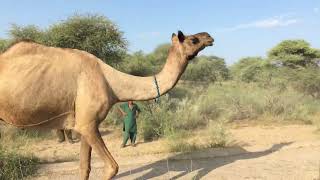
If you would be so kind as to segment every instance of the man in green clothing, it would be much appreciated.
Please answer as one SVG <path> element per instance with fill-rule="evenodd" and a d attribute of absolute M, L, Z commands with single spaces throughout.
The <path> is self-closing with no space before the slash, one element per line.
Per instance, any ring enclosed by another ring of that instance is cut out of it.
<path fill-rule="evenodd" d="M 132 147 L 133 146 L 135 146 L 135 142 L 137 134 L 137 129 L 136 118 L 138 117 L 140 110 L 137 104 L 133 103 L 133 101 L 129 101 L 126 103 L 121 104 L 119 109 L 121 113 L 124 117 L 123 126 L 123 142 L 121 146 L 122 148 L 125 147 L 128 140 L 130 138 Z"/>

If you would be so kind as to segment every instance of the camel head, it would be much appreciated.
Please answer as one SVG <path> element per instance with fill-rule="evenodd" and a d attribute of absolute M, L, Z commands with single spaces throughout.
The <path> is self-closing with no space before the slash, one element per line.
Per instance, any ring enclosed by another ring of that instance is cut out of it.
<path fill-rule="evenodd" d="M 204 32 L 199 33 L 192 35 L 185 35 L 180 31 L 178 31 L 178 35 L 177 36 L 174 32 L 172 35 L 172 42 L 173 46 L 179 50 L 181 54 L 186 56 L 188 61 L 192 59 L 202 50 L 206 47 L 208 46 L 212 46 L 214 41 L 214 40 L 208 33 Z"/>

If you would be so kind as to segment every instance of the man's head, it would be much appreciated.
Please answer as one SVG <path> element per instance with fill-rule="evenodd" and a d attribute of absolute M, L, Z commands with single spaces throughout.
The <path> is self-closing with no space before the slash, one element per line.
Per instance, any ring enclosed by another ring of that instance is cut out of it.
<path fill-rule="evenodd" d="M 128 101 L 128 104 L 131 105 L 133 104 L 133 101 Z"/>

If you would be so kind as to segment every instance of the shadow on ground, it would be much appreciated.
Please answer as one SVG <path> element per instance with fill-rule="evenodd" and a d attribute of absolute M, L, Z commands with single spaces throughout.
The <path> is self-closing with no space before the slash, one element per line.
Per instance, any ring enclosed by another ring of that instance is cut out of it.
<path fill-rule="evenodd" d="M 282 143 L 273 145 L 272 147 L 268 149 L 263 151 L 253 152 L 249 152 L 242 148 L 238 146 L 237 155 L 234 155 L 222 157 L 216 157 L 197 159 L 192 160 L 193 158 L 190 153 L 184 153 L 170 157 L 167 159 L 163 159 L 147 165 L 121 173 L 121 174 L 117 175 L 115 179 L 124 178 L 124 177 L 139 173 L 148 172 L 141 176 L 135 179 L 149 179 L 158 177 L 163 175 L 170 171 L 171 172 L 173 171 L 179 173 L 169 179 L 177 179 L 182 177 L 194 171 L 197 171 L 197 174 L 192 179 L 200 179 L 215 169 L 234 162 L 238 160 L 251 159 L 262 157 L 270 154 L 279 150 L 285 146 L 289 146 L 292 142 L 287 143 Z"/>

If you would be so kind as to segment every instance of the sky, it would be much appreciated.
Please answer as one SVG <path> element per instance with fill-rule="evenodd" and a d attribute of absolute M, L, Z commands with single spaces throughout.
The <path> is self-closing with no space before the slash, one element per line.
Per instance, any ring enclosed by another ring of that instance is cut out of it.
<path fill-rule="evenodd" d="M 148 53 L 161 44 L 170 42 L 171 34 L 179 30 L 183 31 L 185 35 L 201 32 L 208 32 L 215 40 L 214 46 L 206 48 L 201 54 L 218 56 L 224 58 L 229 65 L 237 61 L 241 58 L 249 56 L 260 56 L 265 57 L 267 52 L 273 47 L 283 40 L 290 39 L 303 39 L 307 41 L 315 48 L 320 48 L 320 0 L 226 0 L 222 1 L 214 0 L 199 0 L 195 1 L 179 0 L 163 0 L 159 1 L 153 0 L 137 0 L 133 1 L 115 0 L 52 0 L 48 1 L 38 0 L 7 0 L 0 3 L 0 38 L 8 38 L 8 31 L 12 24 L 24 25 L 28 25 L 32 24 L 44 29 L 55 23 L 61 22 L 76 13 L 81 14 L 87 13 L 104 15 L 116 24 L 123 33 L 129 44 L 129 52 L 134 52 L 140 50 Z"/>

